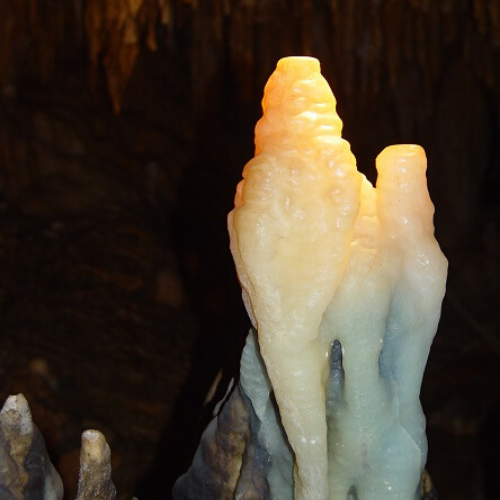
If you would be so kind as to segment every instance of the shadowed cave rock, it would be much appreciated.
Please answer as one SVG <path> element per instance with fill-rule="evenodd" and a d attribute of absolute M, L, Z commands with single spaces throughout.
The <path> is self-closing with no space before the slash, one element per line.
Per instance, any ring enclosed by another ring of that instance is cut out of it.
<path fill-rule="evenodd" d="M 81 431 L 95 427 L 104 433 L 112 451 L 113 476 L 120 500 L 169 498 L 173 482 L 188 467 L 204 427 L 237 368 L 248 325 L 229 251 L 225 221 L 243 165 L 252 157 L 252 137 L 264 83 L 282 55 L 307 54 L 318 57 L 337 98 L 345 136 L 352 144 L 361 169 L 373 181 L 375 155 L 390 143 L 407 142 L 421 143 L 428 153 L 430 194 L 436 206 L 436 236 L 451 264 L 442 320 L 424 379 L 422 398 L 429 431 L 429 470 L 441 499 L 496 499 L 499 487 L 491 478 L 498 465 L 498 452 L 490 446 L 498 427 L 500 341 L 498 337 L 499 271 L 499 129 L 500 83 L 498 6 L 487 0 L 456 3 L 370 1 L 361 7 L 357 1 L 203 2 L 145 0 L 125 3 L 118 12 L 105 0 L 66 2 L 1 2 L 0 7 L 0 369 L 0 399 L 22 392 L 44 437 L 50 457 L 63 478 L 68 498 L 76 498 Z M 210 403 L 203 402 L 221 368 L 222 378 Z"/>

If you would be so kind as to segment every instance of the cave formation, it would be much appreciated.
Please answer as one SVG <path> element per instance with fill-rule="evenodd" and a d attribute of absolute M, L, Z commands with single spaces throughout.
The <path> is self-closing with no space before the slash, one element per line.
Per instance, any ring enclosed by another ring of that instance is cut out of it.
<path fill-rule="evenodd" d="M 388 144 L 407 142 L 423 144 L 428 154 L 430 191 L 437 209 L 436 234 L 451 264 L 441 326 L 432 351 L 422 392 L 430 442 L 429 469 L 442 499 L 495 498 L 499 490 L 490 479 L 499 455 L 491 449 L 500 405 L 498 315 L 500 292 L 498 283 L 500 144 L 500 7 L 495 0 L 446 1 L 336 0 L 138 0 L 0 1 L 0 393 L 2 402 L 11 394 L 24 393 L 70 499 L 76 496 L 81 432 L 89 427 L 103 431 L 112 451 L 113 476 L 120 500 L 169 498 L 174 480 L 187 468 L 204 427 L 237 368 L 248 326 L 230 254 L 225 224 L 242 167 L 252 155 L 253 126 L 259 115 L 263 85 L 281 56 L 312 55 L 321 60 L 323 72 L 337 96 L 346 138 L 353 144 L 360 170 L 373 180 L 373 157 Z"/>

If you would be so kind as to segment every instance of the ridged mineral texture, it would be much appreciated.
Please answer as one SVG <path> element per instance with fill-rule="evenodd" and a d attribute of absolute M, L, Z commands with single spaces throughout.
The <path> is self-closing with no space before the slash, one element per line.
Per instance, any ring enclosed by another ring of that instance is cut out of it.
<path fill-rule="evenodd" d="M 341 138 L 342 123 L 336 112 L 336 102 L 315 58 L 282 58 L 266 87 L 263 102 L 264 115 L 256 127 L 255 156 L 245 167 L 228 220 L 232 252 L 243 291 L 244 301 L 256 332 L 249 340 L 241 362 L 241 382 L 207 432 L 191 469 L 175 486 L 175 500 L 231 498 L 301 500 L 412 500 L 417 499 L 427 454 L 424 417 L 418 397 L 431 343 L 438 325 L 448 265 L 434 237 L 433 208 L 427 189 L 425 152 L 417 145 L 388 146 L 377 158 L 378 181 L 375 188 L 358 170 L 348 142 Z M 227 418 L 243 427 L 224 426 Z M 236 419 L 237 398 L 242 421 Z"/>

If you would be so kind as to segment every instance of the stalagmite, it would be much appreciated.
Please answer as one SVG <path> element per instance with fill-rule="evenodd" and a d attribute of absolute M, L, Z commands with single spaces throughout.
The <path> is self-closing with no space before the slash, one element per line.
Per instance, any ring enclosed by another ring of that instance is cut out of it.
<path fill-rule="evenodd" d="M 51 462 L 46 450 L 43 437 L 33 422 L 27 401 L 21 393 L 7 399 L 0 413 L 0 500 L 63 500 L 63 487 L 61 479 Z M 83 433 L 80 461 L 80 472 L 77 500 L 116 500 L 116 490 L 111 478 L 110 450 L 103 435 L 97 430 L 88 430 Z"/>
<path fill-rule="evenodd" d="M 96 430 L 87 430 L 82 435 L 82 444 L 80 458 L 80 474 L 78 487 L 77 500 L 115 500 L 116 496 L 116 490 L 111 478 L 111 473 L 110 450 L 103 434 Z"/>
<path fill-rule="evenodd" d="M 244 301 L 255 330 L 250 335 L 242 357 L 240 382 L 233 394 L 242 394 L 249 431 L 242 433 L 243 455 L 230 460 L 228 470 L 218 470 L 225 460 L 203 452 L 234 432 L 223 427 L 231 404 L 227 403 L 205 434 L 192 468 L 179 480 L 174 491 L 175 500 L 218 499 L 217 485 L 229 470 L 240 475 L 234 487 L 238 498 L 314 500 L 415 500 L 428 481 L 422 479 L 427 453 L 424 416 L 418 401 L 423 372 L 438 322 L 446 282 L 447 262 L 434 238 L 433 217 L 434 209 L 427 192 L 425 152 L 417 145 L 388 146 L 377 159 L 378 178 L 376 188 L 359 173 L 348 143 L 340 137 L 342 123 L 336 113 L 336 100 L 322 75 L 317 59 L 300 57 L 281 60 L 266 87 L 263 102 L 264 115 L 256 126 L 255 157 L 246 165 L 228 221 L 232 251 L 242 288 Z M 241 486 L 263 482 L 268 488 L 245 488 Z M 227 490 L 220 498 L 233 498 Z"/>
<path fill-rule="evenodd" d="M 388 147 L 377 159 L 378 178 L 376 190 L 358 171 L 348 143 L 340 138 L 341 122 L 336 113 L 334 96 L 320 73 L 319 62 L 311 58 L 288 58 L 281 60 L 266 87 L 263 103 L 264 114 L 256 128 L 256 157 L 246 165 L 229 220 L 231 248 L 244 294 L 245 303 L 259 336 L 259 345 L 276 399 L 283 427 L 295 456 L 295 500 L 344 499 L 354 489 L 360 499 L 413 499 L 426 459 L 425 425 L 419 402 L 420 385 L 431 342 L 436 331 L 445 284 L 447 264 L 433 236 L 433 207 L 427 192 L 425 154 L 419 146 L 405 145 Z M 331 349 L 336 341 L 341 345 L 344 378 L 335 389 L 336 398 L 327 417 L 325 398 Z"/>
<path fill-rule="evenodd" d="M 62 482 L 47 454 L 43 438 L 38 429 L 33 423 L 27 401 L 23 395 L 10 396 L 6 401 L 0 413 L 0 497 L 4 500 L 23 500 L 29 498 L 47 500 L 62 500 L 63 496 Z"/>
<path fill-rule="evenodd" d="M 238 188 L 234 211 L 230 216 L 231 247 L 246 298 L 246 303 L 259 333 L 259 344 L 280 409 L 281 418 L 296 457 L 296 492 L 298 498 L 319 499 L 328 496 L 328 481 L 324 380 L 327 375 L 329 339 L 320 338 L 319 329 L 323 315 L 339 283 L 347 259 L 353 224 L 358 210 L 361 176 L 356 170 L 355 161 L 347 142 L 340 138 L 341 123 L 335 111 L 335 101 L 327 83 L 320 74 L 318 60 L 301 58 L 301 65 L 286 58 L 280 62 L 277 70 L 269 80 L 263 102 L 264 116 L 256 127 L 256 157 L 245 167 L 244 180 Z"/>
<path fill-rule="evenodd" d="M 278 405 L 282 424 L 295 457 L 295 500 L 343 500 L 354 490 L 360 499 L 414 499 L 427 454 L 423 415 L 419 403 L 420 384 L 432 339 L 436 331 L 445 284 L 447 264 L 433 236 L 433 206 L 427 193 L 425 152 L 418 146 L 404 145 L 388 147 L 377 159 L 378 178 L 376 190 L 358 171 L 348 143 L 340 138 L 341 122 L 336 113 L 334 96 L 320 73 L 319 62 L 311 58 L 288 58 L 281 60 L 266 87 L 263 103 L 264 114 L 256 128 L 256 156 L 246 166 L 236 194 L 234 211 L 229 215 L 230 244 L 249 314 L 258 333 L 260 349 Z M 328 416 L 326 399 L 330 352 L 336 341 L 341 345 L 344 377 L 335 389 L 336 397 Z"/>

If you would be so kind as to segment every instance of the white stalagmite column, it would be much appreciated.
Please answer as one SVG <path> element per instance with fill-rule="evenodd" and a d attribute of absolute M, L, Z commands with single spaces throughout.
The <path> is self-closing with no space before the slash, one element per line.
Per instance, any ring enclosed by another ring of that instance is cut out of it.
<path fill-rule="evenodd" d="M 360 500 L 413 500 L 426 457 L 425 424 L 419 401 L 420 386 L 429 348 L 437 327 L 448 265 L 433 236 L 433 207 L 427 192 L 425 152 L 418 146 L 407 145 L 388 147 L 377 159 L 379 177 L 376 190 L 358 171 L 348 143 L 340 137 L 342 123 L 336 113 L 336 102 L 315 58 L 282 58 L 266 87 L 263 102 L 264 115 L 256 127 L 256 155 L 245 167 L 228 222 L 233 256 L 243 289 L 244 300 L 259 337 L 259 345 L 277 401 L 284 429 L 295 455 L 295 500 L 346 500 L 349 491 L 355 492 Z M 342 344 L 344 379 L 329 382 L 329 358 L 335 339 Z"/>

